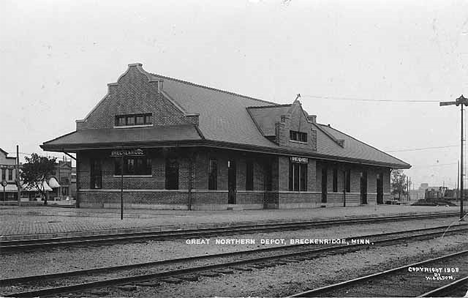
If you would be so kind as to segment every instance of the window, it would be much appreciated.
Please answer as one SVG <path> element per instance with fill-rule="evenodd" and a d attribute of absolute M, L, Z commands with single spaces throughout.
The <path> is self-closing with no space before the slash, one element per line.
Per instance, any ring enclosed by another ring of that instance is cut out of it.
<path fill-rule="evenodd" d="M 290 140 L 302 142 L 307 142 L 307 133 L 296 131 L 292 131 L 291 129 L 290 134 Z"/>
<path fill-rule="evenodd" d="M 217 160 L 215 159 L 210 159 L 209 162 L 209 174 L 208 189 L 211 190 L 217 190 Z"/>
<path fill-rule="evenodd" d="M 125 126 L 126 124 L 126 120 L 125 116 L 116 116 L 116 126 Z"/>
<path fill-rule="evenodd" d="M 8 169 L 8 180 L 11 180 L 9 181 L 13 180 L 13 169 Z"/>
<path fill-rule="evenodd" d="M 168 189 L 178 189 L 179 187 L 179 165 L 177 160 L 173 158 L 168 158 L 166 159 L 165 188 Z"/>
<path fill-rule="evenodd" d="M 292 191 L 307 191 L 307 164 L 296 163 L 290 162 L 289 177 L 289 190 Z"/>
<path fill-rule="evenodd" d="M 338 171 L 335 167 L 333 170 L 333 192 L 338 192 Z"/>
<path fill-rule="evenodd" d="M 2 169 L 2 180 L 6 180 L 6 169 Z"/>
<path fill-rule="evenodd" d="M 145 117 L 143 115 L 139 115 L 137 116 L 136 117 L 136 125 L 144 125 L 144 121 Z"/>
<path fill-rule="evenodd" d="M 130 126 L 133 125 L 135 125 L 135 117 L 131 116 L 127 116 L 126 119 L 126 124 Z"/>
<path fill-rule="evenodd" d="M 123 161 L 123 175 L 151 175 L 151 159 L 146 157 L 140 157 L 124 156 Z M 115 175 L 122 175 L 121 168 L 121 158 L 115 158 L 114 162 L 115 168 L 115 172 L 114 170 Z"/>
<path fill-rule="evenodd" d="M 246 190 L 253 190 L 254 178 L 254 166 L 253 161 L 249 160 L 246 163 Z"/>
<path fill-rule="evenodd" d="M 144 125 L 151 125 L 152 123 L 152 115 L 151 113 L 147 113 L 145 114 L 141 114 L 121 115 L 115 116 L 115 126 L 125 126 Z"/>

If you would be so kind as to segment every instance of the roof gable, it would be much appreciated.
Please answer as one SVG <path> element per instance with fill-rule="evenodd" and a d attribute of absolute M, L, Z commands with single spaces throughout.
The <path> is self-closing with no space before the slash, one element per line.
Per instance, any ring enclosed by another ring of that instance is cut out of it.
<path fill-rule="evenodd" d="M 276 154 L 299 155 L 320 159 L 327 159 L 369 164 L 407 169 L 410 165 L 379 150 L 334 129 L 315 123 L 315 116 L 308 116 L 297 99 L 292 105 L 281 105 L 271 102 L 163 76 L 146 72 L 139 64 L 131 64 L 128 70 L 119 79 L 117 83 L 109 84 L 109 92 L 88 115 L 83 121 L 77 121 L 77 131 L 44 143 L 43 148 L 47 150 L 83 150 L 87 148 L 98 148 L 99 145 L 112 146 L 116 144 L 143 144 L 156 146 L 164 142 L 191 142 L 196 141 L 205 146 L 223 146 L 227 148 L 240 148 Z M 153 112 L 153 128 L 134 128 L 128 129 L 114 128 L 114 116 L 119 114 L 146 113 Z M 314 139 L 316 146 L 310 143 L 290 141 L 289 130 L 309 132 Z M 271 141 L 266 137 L 275 136 L 278 120 L 281 137 L 289 144 Z"/>

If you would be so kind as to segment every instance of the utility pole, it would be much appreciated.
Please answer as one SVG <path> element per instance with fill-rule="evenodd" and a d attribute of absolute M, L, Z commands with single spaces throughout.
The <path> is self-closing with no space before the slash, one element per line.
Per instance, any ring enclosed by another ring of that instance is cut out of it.
<path fill-rule="evenodd" d="M 16 177 L 17 194 L 18 206 L 21 206 L 21 186 L 20 181 L 19 162 L 19 145 L 17 145 L 16 148 Z"/>
<path fill-rule="evenodd" d="M 468 106 L 468 99 L 462 95 L 458 98 L 457 98 L 455 102 L 440 102 L 440 106 L 454 105 L 459 106 L 460 106 L 461 116 L 461 139 L 460 144 L 461 142 L 460 162 L 461 166 L 460 167 L 460 219 L 458 220 L 463 221 L 464 219 L 463 202 L 464 198 L 463 173 L 463 141 L 464 143 L 463 134 L 463 122 L 464 124 L 463 117 L 463 105 Z"/>

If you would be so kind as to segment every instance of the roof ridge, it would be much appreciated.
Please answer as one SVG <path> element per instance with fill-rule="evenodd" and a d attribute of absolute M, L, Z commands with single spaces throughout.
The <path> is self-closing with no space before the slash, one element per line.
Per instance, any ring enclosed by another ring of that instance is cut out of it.
<path fill-rule="evenodd" d="M 265 106 L 253 106 L 245 107 L 248 109 L 265 108 L 273 108 L 284 107 L 291 106 L 291 104 L 275 104 L 277 105 Z"/>
<path fill-rule="evenodd" d="M 220 89 L 198 84 L 191 82 L 178 79 L 161 75 L 152 73 L 148 73 L 150 74 L 157 77 L 165 79 L 167 79 L 186 84 L 211 90 L 221 92 L 232 95 L 254 100 L 274 105 L 278 105 L 279 104 L 273 102 L 255 98 L 237 93 Z"/>
<path fill-rule="evenodd" d="M 322 124 L 318 124 L 320 125 L 328 127 L 338 132 L 343 134 L 348 137 L 355 140 L 356 141 L 366 145 L 384 154 L 401 162 L 410 166 L 411 168 L 411 165 L 398 158 L 383 151 L 363 141 L 357 139 L 345 133 L 330 126 Z"/>

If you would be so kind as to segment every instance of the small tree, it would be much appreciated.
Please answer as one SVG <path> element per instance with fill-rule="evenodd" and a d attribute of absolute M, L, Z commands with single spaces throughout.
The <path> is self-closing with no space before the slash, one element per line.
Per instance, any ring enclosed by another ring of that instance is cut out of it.
<path fill-rule="evenodd" d="M 393 170 L 391 174 L 391 180 L 392 194 L 394 195 L 398 194 L 400 200 L 402 196 L 406 196 L 407 194 L 407 178 L 405 174 L 404 175 L 403 170 Z"/>
<path fill-rule="evenodd" d="M 25 157 L 26 161 L 22 166 L 21 177 L 25 186 L 32 187 L 37 189 L 45 199 L 44 204 L 47 205 L 47 197 L 45 187 L 45 182 L 51 175 L 54 172 L 56 160 L 56 157 L 50 158 L 33 153 L 30 157 Z"/>

